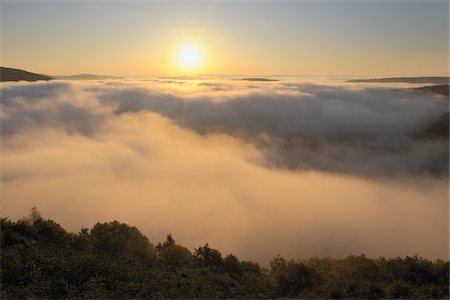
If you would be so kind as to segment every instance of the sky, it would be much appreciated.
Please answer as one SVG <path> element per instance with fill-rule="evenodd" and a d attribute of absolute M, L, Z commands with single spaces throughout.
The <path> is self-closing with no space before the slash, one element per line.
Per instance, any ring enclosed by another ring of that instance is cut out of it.
<path fill-rule="evenodd" d="M 448 27 L 449 1 L 260 1 L 23 1 L 1 0 L 1 65 L 52 75 L 63 75 L 85 73 L 126 76 L 212 74 L 345 76 L 422 76 L 427 75 L 448 76 Z M 177 51 L 187 43 L 193 43 L 201 50 L 202 62 L 199 68 L 193 71 L 181 68 L 176 58 Z"/>

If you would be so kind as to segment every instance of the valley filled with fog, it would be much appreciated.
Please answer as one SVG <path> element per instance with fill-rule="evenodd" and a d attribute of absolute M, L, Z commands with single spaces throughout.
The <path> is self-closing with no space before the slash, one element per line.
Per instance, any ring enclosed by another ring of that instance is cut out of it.
<path fill-rule="evenodd" d="M 98 80 L 58 80 L 30 83 L 18 82 L 1 84 L 1 113 L 3 216 L 13 219 L 21 218 L 35 205 L 45 216 L 58 221 L 73 232 L 98 222 L 116 220 L 138 227 L 155 244 L 170 232 L 179 243 L 191 248 L 207 243 L 223 252 L 264 263 L 278 254 L 288 258 L 304 258 L 314 256 L 342 257 L 362 253 L 372 257 L 418 255 L 431 258 L 448 258 L 448 136 L 435 135 L 430 128 L 448 112 L 448 97 L 415 90 L 425 84 L 397 83 L 350 83 L 340 78 L 282 78 L 275 81 L 237 80 L 233 78 L 202 78 L 194 80 L 158 78 Z"/>

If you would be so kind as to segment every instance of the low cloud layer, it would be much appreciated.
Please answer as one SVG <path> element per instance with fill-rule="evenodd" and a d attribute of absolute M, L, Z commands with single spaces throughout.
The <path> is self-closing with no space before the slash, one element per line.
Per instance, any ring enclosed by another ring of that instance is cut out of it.
<path fill-rule="evenodd" d="M 448 110 L 448 100 L 442 97 L 379 87 L 356 88 L 352 86 L 320 85 L 291 82 L 254 85 L 230 81 L 187 81 L 157 81 L 147 82 L 131 81 L 113 81 L 101 84 L 71 84 L 63 82 L 12 86 L 3 89 L 2 118 L 2 135 L 16 134 L 28 128 L 43 127 L 63 129 L 70 133 L 94 136 L 104 125 L 107 120 L 129 114 L 148 112 L 159 114 L 181 127 L 204 135 L 220 133 L 229 135 L 254 144 L 260 149 L 265 158 L 259 162 L 265 166 L 295 170 L 316 170 L 370 176 L 398 176 L 431 174 L 437 176 L 448 176 L 448 139 L 418 138 L 422 132 Z"/>
<path fill-rule="evenodd" d="M 298 82 L 247 83 L 232 81 L 118 81 L 104 82 L 56 82 L 3 85 L 1 102 L 2 170 L 5 215 L 18 218 L 35 205 L 47 216 L 55 218 L 74 230 L 101 221 L 116 219 L 138 226 L 154 243 L 170 232 L 182 243 L 192 247 L 208 242 L 215 247 L 263 262 L 278 254 L 298 258 L 316 255 L 340 256 L 361 252 L 372 256 L 417 254 L 445 258 L 447 253 L 448 140 L 437 138 L 418 138 L 418 134 L 448 110 L 448 101 L 441 97 L 378 87 L 359 88 L 355 85 L 321 85 Z"/>

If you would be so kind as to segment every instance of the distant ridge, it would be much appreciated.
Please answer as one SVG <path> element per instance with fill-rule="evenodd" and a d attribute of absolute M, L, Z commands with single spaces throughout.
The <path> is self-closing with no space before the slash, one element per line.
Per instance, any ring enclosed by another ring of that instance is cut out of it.
<path fill-rule="evenodd" d="M 54 76 L 53 77 L 57 79 L 68 80 L 93 80 L 112 79 L 117 79 L 122 77 L 104 75 L 88 74 L 76 74 L 74 75 Z"/>
<path fill-rule="evenodd" d="M 24 70 L 11 68 L 4 67 L 0 67 L 0 80 L 1 82 L 10 81 L 28 81 L 49 80 L 54 79 L 54 78 L 44 75 L 29 72 Z"/>
<path fill-rule="evenodd" d="M 449 84 L 449 77 L 391 77 L 389 78 L 365 79 L 355 79 L 349 80 L 346 82 L 351 82 L 360 83 L 367 82 L 367 83 L 371 82 L 390 83 L 421 83 L 442 84 Z"/>
<path fill-rule="evenodd" d="M 238 79 L 236 80 L 249 81 L 280 81 L 276 79 L 265 78 L 259 77 L 253 77 L 251 78 L 244 78 Z"/>
<path fill-rule="evenodd" d="M 447 96 L 448 99 L 449 95 L 449 85 L 434 85 L 430 86 L 427 86 L 415 88 L 412 89 L 419 92 L 431 93 L 439 95 Z"/>

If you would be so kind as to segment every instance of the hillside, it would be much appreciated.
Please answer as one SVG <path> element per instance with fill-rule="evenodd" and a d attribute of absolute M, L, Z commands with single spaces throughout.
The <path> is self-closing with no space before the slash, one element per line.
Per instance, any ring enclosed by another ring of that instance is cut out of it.
<path fill-rule="evenodd" d="M 172 298 L 255 298 L 259 299 L 272 298 L 364 298 L 368 299 L 385 298 L 448 298 L 449 263 L 439 260 L 433 261 L 416 256 L 401 258 L 368 258 L 363 255 L 347 257 L 343 259 L 325 258 L 313 258 L 301 261 L 287 260 L 279 256 L 273 259 L 267 269 L 251 261 L 243 261 L 231 254 L 224 256 L 207 244 L 192 251 L 176 243 L 172 236 L 168 235 L 166 241 L 155 246 L 136 228 L 119 222 L 98 223 L 89 230 L 85 228 L 77 233 L 69 233 L 54 221 L 42 218 L 35 208 L 29 217 L 15 222 L 2 218 L 1 223 L 1 295 L 1 299 L 67 298 L 114 299 L 151 298 L 165 299 Z"/>
<path fill-rule="evenodd" d="M 446 85 L 436 85 L 414 88 L 412 89 L 418 92 L 431 93 L 438 95 L 441 95 L 449 97 L 449 86 L 448 84 Z"/>
<path fill-rule="evenodd" d="M 418 135 L 418 137 L 425 138 L 444 138 L 448 139 L 449 137 L 449 113 L 447 112 L 435 121 L 428 126 L 425 130 Z"/>
<path fill-rule="evenodd" d="M 391 78 L 387 78 L 365 79 L 355 79 L 349 80 L 346 82 L 361 83 L 418 83 L 441 84 L 449 84 L 449 77 L 389 77 Z"/>
<path fill-rule="evenodd" d="M 279 80 L 267 78 L 257 77 L 253 77 L 249 78 L 242 78 L 237 80 L 246 81 L 257 81 L 261 82 L 270 81 L 279 81 Z"/>
<path fill-rule="evenodd" d="M 44 75 L 29 72 L 24 70 L 11 68 L 1 67 L 0 68 L 0 81 L 4 82 L 7 81 L 28 81 L 49 80 L 54 79 L 54 78 Z"/>

